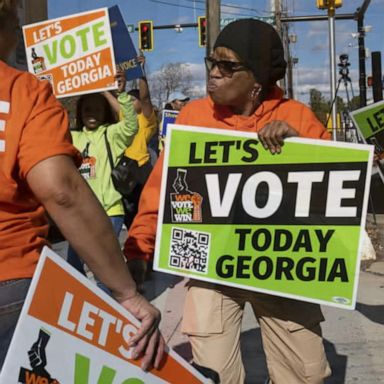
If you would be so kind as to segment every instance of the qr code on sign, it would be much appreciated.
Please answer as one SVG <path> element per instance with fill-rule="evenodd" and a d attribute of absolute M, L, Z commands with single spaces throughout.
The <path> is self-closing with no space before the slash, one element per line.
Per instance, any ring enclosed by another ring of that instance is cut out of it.
<path fill-rule="evenodd" d="M 174 268 L 206 274 L 207 272 L 209 255 L 210 241 L 210 234 L 208 233 L 173 227 L 172 230 L 172 234 L 170 248 L 170 253 L 169 266 Z"/>

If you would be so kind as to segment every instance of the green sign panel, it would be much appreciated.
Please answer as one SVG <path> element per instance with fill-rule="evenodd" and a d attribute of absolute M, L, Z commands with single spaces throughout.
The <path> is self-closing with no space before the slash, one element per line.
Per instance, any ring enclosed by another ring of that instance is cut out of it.
<path fill-rule="evenodd" d="M 377 136 L 381 138 L 380 142 L 383 147 L 384 145 L 384 101 L 382 101 L 351 112 L 352 117 L 356 125 L 363 137 L 367 140 Z"/>
<path fill-rule="evenodd" d="M 287 140 L 280 155 L 273 155 L 260 144 L 255 133 L 228 131 L 172 125 L 167 134 L 162 183 L 155 261 L 155 270 L 231 286 L 345 308 L 354 308 L 359 268 L 359 253 L 366 212 L 373 152 L 371 146 L 294 138 Z"/>
<path fill-rule="evenodd" d="M 378 172 L 383 182 L 384 182 L 384 101 L 381 101 L 351 112 L 351 116 L 357 129 L 358 129 L 365 142 L 369 144 L 374 145 L 377 158 L 374 169 Z"/>

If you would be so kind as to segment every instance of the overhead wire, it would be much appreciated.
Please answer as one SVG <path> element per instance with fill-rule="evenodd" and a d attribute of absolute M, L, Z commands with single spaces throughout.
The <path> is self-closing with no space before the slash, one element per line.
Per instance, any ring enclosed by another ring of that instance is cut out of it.
<path fill-rule="evenodd" d="M 184 0 L 187 1 L 192 2 L 194 3 L 193 7 L 192 5 L 187 5 L 178 3 L 174 3 L 162 0 L 149 0 L 150 2 L 162 4 L 170 6 L 205 11 L 205 7 L 203 8 L 199 8 L 195 6 L 195 3 L 205 4 L 205 1 L 201 0 Z M 257 13 L 260 17 L 260 13 L 258 10 L 251 8 L 243 7 L 235 5 L 227 4 L 221 4 L 222 8 L 223 7 L 238 9 L 244 11 L 249 11 Z M 245 17 L 249 16 L 251 15 L 237 12 L 232 12 L 229 10 L 227 10 L 223 13 L 234 16 Z M 263 11 L 261 12 L 266 13 L 270 14 L 270 12 Z"/>

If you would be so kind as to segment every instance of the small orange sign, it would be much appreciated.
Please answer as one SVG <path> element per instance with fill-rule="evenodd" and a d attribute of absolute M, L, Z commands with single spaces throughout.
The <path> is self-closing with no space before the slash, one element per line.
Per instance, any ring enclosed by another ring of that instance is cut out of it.
<path fill-rule="evenodd" d="M 29 25 L 23 27 L 25 46 L 29 72 L 33 73 L 42 80 L 48 80 L 52 85 L 56 97 L 65 97 L 117 88 L 114 79 L 115 71 L 115 65 L 109 16 L 107 7 L 97 10 L 42 22 Z"/>

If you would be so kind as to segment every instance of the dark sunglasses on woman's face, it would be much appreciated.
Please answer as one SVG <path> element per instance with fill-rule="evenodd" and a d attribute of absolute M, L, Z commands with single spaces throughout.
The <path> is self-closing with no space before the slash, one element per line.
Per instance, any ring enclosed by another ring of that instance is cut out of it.
<path fill-rule="evenodd" d="M 220 72 L 223 76 L 232 76 L 234 73 L 238 71 L 247 70 L 247 67 L 243 64 L 244 63 L 225 60 L 218 60 L 214 59 L 211 57 L 207 57 L 204 59 L 208 71 L 210 72 L 216 65 Z"/>

